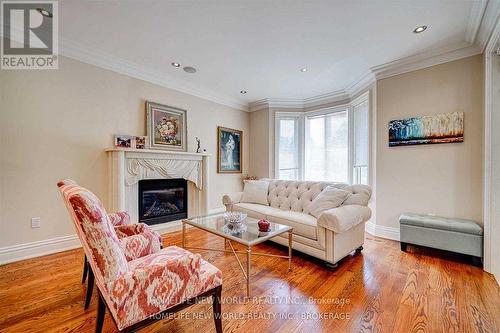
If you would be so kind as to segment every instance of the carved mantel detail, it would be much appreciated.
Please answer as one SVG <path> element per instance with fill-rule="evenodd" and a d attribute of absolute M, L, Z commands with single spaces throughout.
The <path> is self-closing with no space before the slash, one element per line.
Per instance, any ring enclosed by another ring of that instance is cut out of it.
<path fill-rule="evenodd" d="M 209 163 L 209 155 L 194 153 L 153 150 L 146 150 L 111 148 L 106 150 L 109 161 L 109 205 L 111 210 L 127 210 L 133 220 L 137 220 L 138 192 L 138 182 L 143 179 L 158 179 L 181 178 L 188 180 L 188 216 L 194 216 L 208 213 Z"/>

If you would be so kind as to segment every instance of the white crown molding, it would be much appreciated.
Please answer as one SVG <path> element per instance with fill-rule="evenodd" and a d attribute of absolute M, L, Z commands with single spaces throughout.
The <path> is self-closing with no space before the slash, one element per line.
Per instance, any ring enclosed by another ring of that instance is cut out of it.
<path fill-rule="evenodd" d="M 119 58 L 98 50 L 88 48 L 63 38 L 59 39 L 59 47 L 61 55 L 86 63 L 178 91 L 244 111 L 255 111 L 270 107 L 279 108 L 311 108 L 352 98 L 356 95 L 365 90 L 377 80 L 429 67 L 482 53 L 496 24 L 500 11 L 500 1 L 488 0 L 478 0 L 473 3 L 465 31 L 465 42 L 459 43 L 425 51 L 419 54 L 399 59 L 373 67 L 359 78 L 342 89 L 336 91 L 301 99 L 293 98 L 267 98 L 251 102 L 247 104 L 237 99 L 229 97 L 153 70 L 144 66 Z"/>
<path fill-rule="evenodd" d="M 266 98 L 258 100 L 249 103 L 249 111 L 251 112 L 258 111 L 263 109 L 272 108 L 276 108 L 299 109 L 303 109 L 304 105 L 304 99 L 286 98 L 281 99 L 277 98 Z"/>
<path fill-rule="evenodd" d="M 81 247 L 80 241 L 76 235 L 70 235 L 39 241 L 38 241 L 10 246 L 0 248 L 0 265 L 12 262 L 33 258 L 64 251 Z"/>
<path fill-rule="evenodd" d="M 344 89 L 308 98 L 302 100 L 302 104 L 304 108 L 309 108 L 348 99 L 352 99 L 358 94 L 367 89 L 377 80 L 386 78 L 433 66 L 468 57 L 482 53 L 491 34 L 494 28 L 500 13 L 500 1 L 484 0 L 474 1 L 467 25 L 465 35 L 465 41 L 458 43 L 437 48 L 430 49 L 415 55 L 399 59 L 376 66 L 372 67 L 359 78 L 350 84 Z M 250 103 L 250 112 L 271 106 L 265 102 L 273 99 L 264 99 Z M 281 103 L 285 108 L 288 103 L 287 99 L 281 99 Z M 301 103 L 294 98 L 293 103 L 298 107 Z"/>
<path fill-rule="evenodd" d="M 482 19 L 488 4 L 488 0 L 478 0 L 473 2 L 472 8 L 466 30 L 466 36 L 465 40 L 472 45 L 474 43 L 481 24 Z"/>
<path fill-rule="evenodd" d="M 248 104 L 242 102 L 217 93 L 213 91 L 195 86 L 186 82 L 159 72 L 138 64 L 119 58 L 98 50 L 87 48 L 66 39 L 60 38 L 59 43 L 60 54 L 67 57 L 89 64 L 106 69 L 138 79 L 149 82 L 174 90 L 178 91 L 243 111 L 248 111 Z"/>
<path fill-rule="evenodd" d="M 474 43 L 479 46 L 482 52 L 485 48 L 496 25 L 500 14 L 500 1 L 494 0 L 489 0 L 485 10 L 477 33 L 475 37 Z"/>
<path fill-rule="evenodd" d="M 346 89 L 346 91 L 350 98 L 354 97 L 360 93 L 365 90 L 374 83 L 375 83 L 376 79 L 374 73 L 370 70 L 366 72 L 360 77 L 360 78 L 349 85 Z"/>
<path fill-rule="evenodd" d="M 303 108 L 310 108 L 319 106 L 331 103 L 336 103 L 342 101 L 348 100 L 350 97 L 348 93 L 344 90 L 338 90 L 340 91 L 335 91 L 322 94 L 308 98 L 303 99 Z"/>
<path fill-rule="evenodd" d="M 476 45 L 471 45 L 468 43 L 464 42 L 440 48 L 434 49 L 415 55 L 403 58 L 380 65 L 372 67 L 371 70 L 374 74 L 376 79 L 378 80 L 433 66 L 471 56 L 482 53 L 481 49 Z"/>

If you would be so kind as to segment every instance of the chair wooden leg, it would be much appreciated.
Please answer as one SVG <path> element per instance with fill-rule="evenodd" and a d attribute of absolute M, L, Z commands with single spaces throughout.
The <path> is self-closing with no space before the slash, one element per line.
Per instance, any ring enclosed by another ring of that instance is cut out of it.
<path fill-rule="evenodd" d="M 89 274 L 88 280 L 86 296 L 85 300 L 85 304 L 84 308 L 85 310 L 88 309 L 92 296 L 94 284 L 94 275 L 91 269 L 89 269 L 88 276 Z"/>
<path fill-rule="evenodd" d="M 221 294 L 222 286 L 220 286 L 216 288 L 215 293 L 212 297 L 213 303 L 213 313 L 215 324 L 216 331 L 217 333 L 221 333 L 223 332 L 222 325 L 221 302 Z"/>
<path fill-rule="evenodd" d="M 99 291 L 98 296 L 98 302 L 97 315 L 95 331 L 97 333 L 101 333 L 103 325 L 106 310 L 106 306 L 103 299 Z"/>
<path fill-rule="evenodd" d="M 85 281 L 88 273 L 89 265 L 85 254 L 84 257 L 84 265 L 83 269 L 82 282 L 81 281 L 82 285 Z"/>

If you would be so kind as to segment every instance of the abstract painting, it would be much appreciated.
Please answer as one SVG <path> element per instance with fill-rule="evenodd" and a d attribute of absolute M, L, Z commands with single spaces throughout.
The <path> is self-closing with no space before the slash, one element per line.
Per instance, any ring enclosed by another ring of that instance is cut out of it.
<path fill-rule="evenodd" d="M 219 126 L 217 131 L 218 137 L 218 173 L 242 173 L 242 140 L 243 132 L 239 130 L 236 130 Z"/>
<path fill-rule="evenodd" d="M 454 112 L 452 113 L 440 114 L 432 116 L 422 116 L 409 118 L 401 120 L 393 120 L 389 122 L 389 147 L 397 146 L 444 143 L 463 142 L 464 128 L 464 116 L 463 112 Z"/>
<path fill-rule="evenodd" d="M 150 102 L 146 102 L 147 122 L 147 136 L 149 137 L 151 149 L 161 149 L 187 151 L 186 132 L 186 110 Z"/>

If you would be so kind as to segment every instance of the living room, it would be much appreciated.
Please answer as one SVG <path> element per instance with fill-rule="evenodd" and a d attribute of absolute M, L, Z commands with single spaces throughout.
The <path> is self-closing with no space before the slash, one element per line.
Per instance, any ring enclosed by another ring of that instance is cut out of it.
<path fill-rule="evenodd" d="M 376 1 L 244 1 L 97 1 L 67 0 L 63 1 L 2 1 L 2 47 L 0 77 L 0 332 L 119 331 L 166 332 L 368 332 L 495 332 L 500 330 L 500 226 L 499 213 L 500 169 L 499 147 L 500 105 L 500 2 L 495 0 Z"/>

